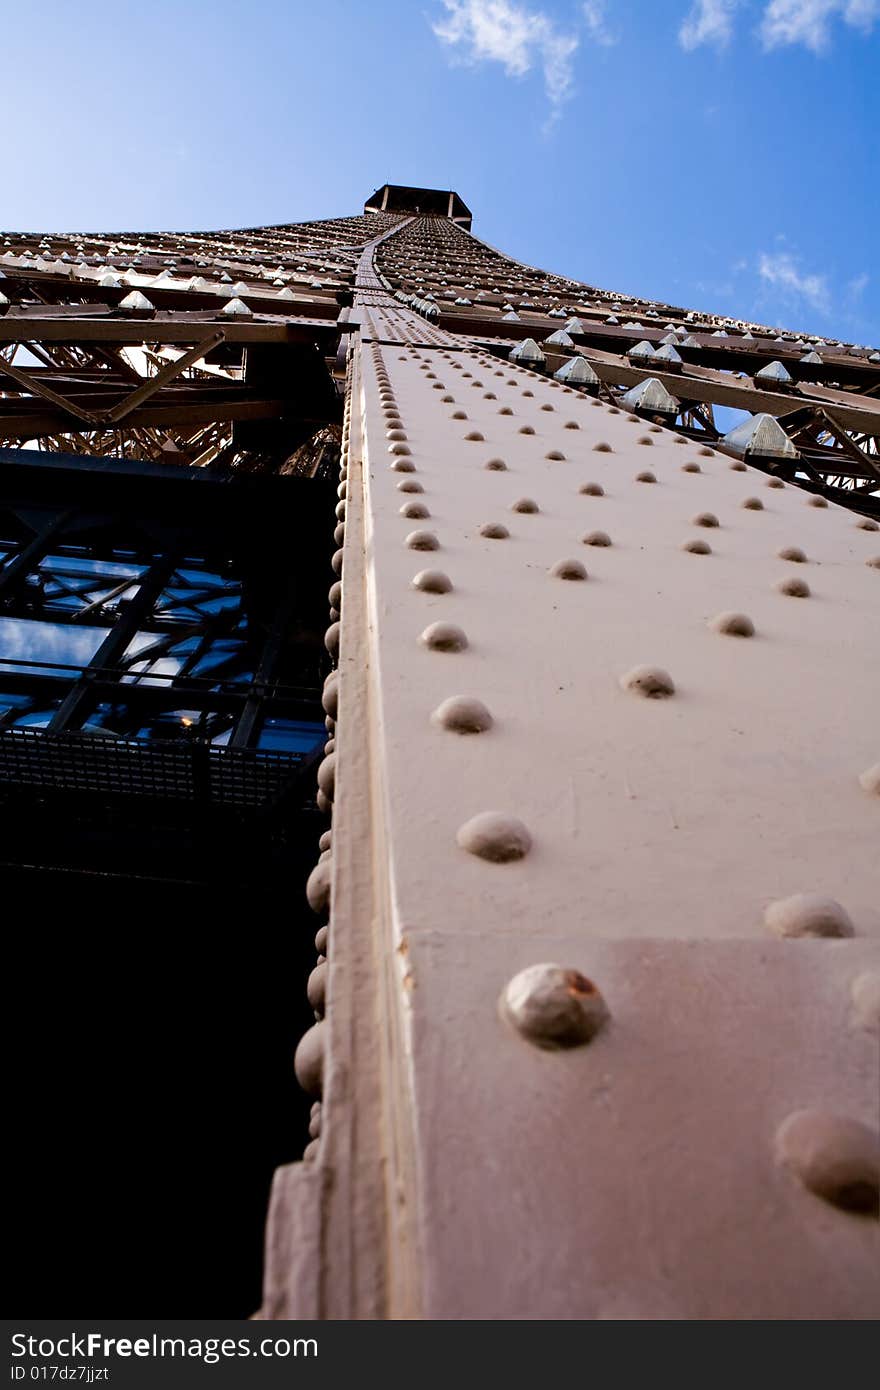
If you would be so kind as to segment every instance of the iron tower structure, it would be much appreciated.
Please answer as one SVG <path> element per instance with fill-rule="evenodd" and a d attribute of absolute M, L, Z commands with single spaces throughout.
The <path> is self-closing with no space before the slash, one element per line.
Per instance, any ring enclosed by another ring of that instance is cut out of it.
<path fill-rule="evenodd" d="M 58 1030 L 76 1030 L 92 1081 L 103 1093 L 131 1022 L 171 1032 L 160 1066 L 128 1059 L 152 1127 L 175 1152 L 160 1202 L 121 1194 L 116 1147 L 88 1200 L 112 1206 L 104 1233 L 119 1271 L 142 1264 L 156 1221 L 169 1257 L 160 1285 L 121 1277 L 140 1314 L 249 1313 L 258 1305 L 262 1210 L 271 1177 L 262 1318 L 864 1318 L 878 1315 L 878 966 L 880 352 L 610 291 L 518 263 L 471 234 L 471 211 L 454 191 L 384 185 L 356 216 L 227 232 L 3 235 L 0 251 L 0 673 L 0 771 L 6 884 L 40 906 L 24 969 L 41 959 Z M 83 1042 L 68 988 L 96 975 L 68 945 L 71 912 L 82 948 L 100 964 L 103 1007 L 121 988 L 124 1003 Z M 184 1119 L 191 1096 L 211 1112 L 237 1099 L 202 1153 Z M 135 1125 L 118 1142 L 135 1156 L 147 1140 Z M 53 1069 L 39 1049 L 29 1086 Z M 120 1202 L 132 1233 L 115 1245 Z M 76 1281 L 61 1260 L 56 1286 Z"/>

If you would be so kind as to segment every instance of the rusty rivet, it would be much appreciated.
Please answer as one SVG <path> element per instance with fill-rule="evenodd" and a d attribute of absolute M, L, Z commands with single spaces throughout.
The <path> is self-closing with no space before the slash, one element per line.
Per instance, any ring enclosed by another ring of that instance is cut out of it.
<path fill-rule="evenodd" d="M 479 534 L 485 538 L 500 539 L 509 538 L 510 533 L 507 527 L 500 523 L 494 523 L 488 522 L 480 525 L 479 530 Z"/>
<path fill-rule="evenodd" d="M 409 519 L 424 519 L 430 516 L 429 510 L 425 504 L 411 501 L 404 504 L 399 510 L 399 515 Z"/>
<path fill-rule="evenodd" d="M 777 935 L 788 938 L 847 938 L 854 936 L 854 928 L 849 915 L 840 903 L 833 899 L 810 893 L 800 893 L 771 903 L 766 909 L 764 915 L 765 925 Z"/>
<path fill-rule="evenodd" d="M 588 574 L 584 565 L 578 560 L 569 558 L 557 561 L 550 569 L 549 573 L 552 577 L 570 581 L 580 581 L 588 579 Z"/>
<path fill-rule="evenodd" d="M 811 591 L 807 582 L 799 577 L 790 577 L 781 579 L 776 585 L 777 590 L 782 594 L 795 597 L 805 598 L 810 596 Z"/>
<path fill-rule="evenodd" d="M 416 574 L 412 581 L 412 586 L 421 591 L 431 593 L 449 593 L 453 587 L 451 579 L 443 572 L 438 570 L 423 570 Z"/>
<path fill-rule="evenodd" d="M 322 1020 L 310 1027 L 300 1040 L 295 1053 L 294 1068 L 297 1079 L 302 1089 L 309 1095 L 321 1096 L 323 1086 L 326 1026 Z"/>
<path fill-rule="evenodd" d="M 876 795 L 880 795 L 880 761 L 862 772 L 858 779 L 860 785 L 865 792 Z"/>
<path fill-rule="evenodd" d="M 331 881 L 331 864 L 329 860 L 322 860 L 315 865 L 308 878 L 306 888 L 306 894 L 309 905 L 316 914 L 321 915 L 328 909 L 330 901 Z"/>
<path fill-rule="evenodd" d="M 776 1160 L 797 1178 L 808 1191 L 843 1210 L 876 1215 L 880 1206 L 880 1147 L 876 1133 L 858 1121 L 820 1109 L 804 1109 L 791 1113 L 778 1128 L 775 1138 Z"/>
<path fill-rule="evenodd" d="M 517 818 L 494 812 L 483 812 L 468 820 L 457 832 L 457 842 L 461 848 L 478 857 L 493 863 L 506 863 L 521 859 L 528 853 L 532 845 L 531 836 L 526 826 Z"/>
<path fill-rule="evenodd" d="M 440 548 L 439 538 L 432 532 L 424 530 L 415 530 L 406 536 L 404 543 L 407 548 L 422 551 L 433 551 Z"/>
<path fill-rule="evenodd" d="M 432 722 L 447 730 L 463 734 L 481 733 L 492 727 L 493 719 L 486 705 L 475 697 L 455 696 L 444 700 L 434 711 L 431 716 Z"/>
<path fill-rule="evenodd" d="M 709 621 L 708 626 L 714 631 L 720 634 L 744 638 L 749 638 L 753 636 L 755 631 L 753 622 L 746 614 L 729 611 L 718 614 Z"/>
<path fill-rule="evenodd" d="M 680 547 L 682 551 L 700 555 L 706 555 L 711 553 L 711 548 L 707 542 L 696 538 L 684 541 Z"/>
<path fill-rule="evenodd" d="M 421 633 L 419 641 L 431 650 L 447 652 L 459 652 L 467 648 L 468 644 L 467 636 L 459 626 L 449 623 L 437 622 L 432 624 Z"/>
<path fill-rule="evenodd" d="M 788 546 L 780 549 L 777 553 L 779 558 L 795 563 L 804 563 L 808 560 L 805 553 L 800 547 L 794 546 Z"/>
<path fill-rule="evenodd" d="M 662 668 L 643 665 L 633 668 L 620 678 L 620 685 L 624 690 L 652 699 L 666 698 L 675 694 L 675 687 L 670 675 Z"/>
<path fill-rule="evenodd" d="M 539 1047 L 552 1050 L 581 1046 L 590 1042 L 611 1017 L 606 1002 L 597 987 L 579 971 L 551 963 L 541 963 L 523 969 L 509 981 L 501 995 L 499 1006 L 501 1016 L 526 1038 Z"/>

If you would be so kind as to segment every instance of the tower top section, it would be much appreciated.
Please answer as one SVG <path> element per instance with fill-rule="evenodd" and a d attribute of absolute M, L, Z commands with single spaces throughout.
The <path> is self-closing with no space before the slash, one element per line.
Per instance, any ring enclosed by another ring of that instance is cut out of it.
<path fill-rule="evenodd" d="M 469 231 L 472 223 L 472 213 L 459 195 L 455 191 L 398 185 L 385 184 L 370 196 L 363 205 L 365 213 L 381 211 L 412 215 L 426 215 L 448 217 Z"/>

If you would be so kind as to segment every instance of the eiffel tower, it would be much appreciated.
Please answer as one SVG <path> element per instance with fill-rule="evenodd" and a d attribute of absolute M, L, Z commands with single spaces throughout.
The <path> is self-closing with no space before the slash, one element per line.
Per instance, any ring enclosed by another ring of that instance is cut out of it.
<path fill-rule="evenodd" d="M 77 1221 L 64 1194 L 46 1199 L 59 1158 L 44 1129 L 25 1142 L 40 1252 L 22 1287 L 42 1298 L 48 1248 L 55 1296 L 100 1298 L 115 1315 L 351 1319 L 841 1319 L 877 1317 L 878 1151 L 880 708 L 880 351 L 589 286 L 515 261 L 472 234 L 472 213 L 457 192 L 385 184 L 356 216 L 227 232 L 0 235 L 0 479 L 2 490 L 0 797 L 7 900 L 28 903 L 32 930 L 15 935 L 17 969 L 42 980 L 43 1043 L 32 1047 L 26 1086 L 64 1110 L 83 1081 L 101 1095 L 108 1129 L 97 1161 L 63 1145 L 103 1272 L 86 1278 L 64 1246 Z M 77 1075 L 58 1079 L 59 1052 Z"/>

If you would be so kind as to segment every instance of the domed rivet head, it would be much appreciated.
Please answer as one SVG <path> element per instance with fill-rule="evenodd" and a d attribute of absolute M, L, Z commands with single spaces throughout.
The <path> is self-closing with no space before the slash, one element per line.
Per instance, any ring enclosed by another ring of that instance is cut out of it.
<path fill-rule="evenodd" d="M 319 766 L 317 774 L 318 785 L 331 802 L 334 798 L 335 786 L 336 755 L 330 751 Z"/>
<path fill-rule="evenodd" d="M 509 538 L 510 533 L 507 527 L 502 524 L 498 523 L 487 522 L 480 525 L 479 530 L 479 534 L 485 538 L 500 539 Z"/>
<path fill-rule="evenodd" d="M 880 570 L 880 555 L 869 557 L 865 562 L 868 567 L 874 568 Z"/>
<path fill-rule="evenodd" d="M 657 481 L 655 474 L 649 470 L 645 470 L 635 474 L 635 480 L 642 483 L 656 483 Z"/>
<path fill-rule="evenodd" d="M 322 853 L 329 850 L 331 848 L 332 838 L 332 831 L 326 829 L 321 835 L 319 839 L 319 849 Z"/>
<path fill-rule="evenodd" d="M 680 547 L 682 551 L 689 553 L 701 555 L 706 555 L 711 553 L 711 548 L 709 544 L 702 540 L 693 538 L 684 541 Z"/>
<path fill-rule="evenodd" d="M 880 761 L 861 773 L 858 779 L 860 785 L 865 792 L 875 795 L 880 795 Z"/>
<path fill-rule="evenodd" d="M 388 452 L 397 456 L 407 456 L 411 454 L 411 450 L 408 444 L 396 442 L 388 446 Z"/>
<path fill-rule="evenodd" d="M 880 1034 L 880 971 L 864 971 L 853 982 L 851 988 L 852 1013 L 851 1020 L 853 1026 L 864 1029 L 875 1034 Z"/>
<path fill-rule="evenodd" d="M 582 484 L 579 490 L 580 494 L 591 496 L 600 497 L 605 495 L 605 491 L 601 484 L 593 482 Z"/>
<path fill-rule="evenodd" d="M 439 540 L 433 532 L 418 530 L 409 533 L 406 537 L 404 543 L 408 549 L 422 551 L 433 551 L 440 548 Z"/>
<path fill-rule="evenodd" d="M 412 473 L 416 471 L 415 466 L 409 458 L 397 458 L 389 466 L 391 470 L 400 473 Z"/>
<path fill-rule="evenodd" d="M 336 574 L 341 574 L 342 570 L 344 554 L 341 548 L 333 553 L 331 560 L 331 567 Z"/>
<path fill-rule="evenodd" d="M 334 622 L 326 629 L 324 640 L 325 648 L 334 660 L 338 659 L 339 650 L 341 627 L 340 623 Z"/>
<path fill-rule="evenodd" d="M 709 512 L 702 512 L 693 517 L 691 523 L 693 525 L 708 528 L 715 528 L 719 526 L 718 518 L 713 514 Z"/>
<path fill-rule="evenodd" d="M 588 578 L 587 570 L 581 562 L 575 559 L 563 559 L 558 561 L 550 568 L 549 573 L 554 578 L 572 581 L 582 581 Z"/>
<path fill-rule="evenodd" d="M 449 592 L 453 589 L 452 581 L 444 572 L 437 570 L 423 570 L 416 574 L 412 581 L 412 586 L 423 592 L 440 594 Z"/>
<path fill-rule="evenodd" d="M 576 430 L 580 428 L 579 423 L 573 420 L 569 420 L 564 423 L 564 428 L 569 429 Z"/>
<path fill-rule="evenodd" d="M 386 436 L 389 440 L 396 441 L 404 441 L 407 437 L 406 433 L 401 428 L 386 428 Z"/>
<path fill-rule="evenodd" d="M 516 500 L 511 506 L 511 510 L 518 513 L 532 514 L 540 512 L 539 506 L 532 498 L 523 497 Z"/>
<path fill-rule="evenodd" d="M 397 483 L 396 487 L 398 491 L 409 494 L 419 494 L 424 492 L 424 488 L 421 482 L 415 479 L 410 478 L 406 478 Z"/>
<path fill-rule="evenodd" d="M 485 467 L 488 471 L 507 471 L 507 465 L 505 461 L 499 458 L 492 458 L 486 462 Z"/>
<path fill-rule="evenodd" d="M 841 904 L 835 900 L 811 893 L 803 893 L 773 902 L 765 909 L 764 920 L 766 927 L 779 936 L 787 938 L 847 938 L 854 936 L 854 927 L 848 914 Z"/>
<path fill-rule="evenodd" d="M 819 508 L 826 508 L 828 504 L 827 500 L 823 497 L 815 494 L 807 499 L 807 505 Z"/>
<path fill-rule="evenodd" d="M 306 894 L 309 905 L 315 913 L 320 915 L 328 909 L 330 901 L 331 883 L 331 861 L 324 860 L 315 865 L 309 876 L 306 887 Z"/>
<path fill-rule="evenodd" d="M 582 538 L 582 543 L 588 545 L 598 547 L 607 547 L 611 545 L 611 538 L 607 533 L 601 530 L 596 530 L 586 533 Z"/>
<path fill-rule="evenodd" d="M 460 828 L 456 837 L 459 846 L 475 856 L 493 863 L 505 863 L 522 859 L 532 847 L 532 838 L 526 826 L 517 818 L 494 812 L 484 812 L 473 817 Z"/>
<path fill-rule="evenodd" d="M 653 446 L 654 442 L 650 435 L 643 436 L 640 436 L 636 441 L 637 444 L 645 446 Z"/>
<path fill-rule="evenodd" d="M 476 430 L 472 430 L 465 435 L 465 440 L 469 442 L 484 442 L 484 435 L 480 432 Z"/>
<path fill-rule="evenodd" d="M 703 447 L 698 450 L 699 455 L 705 457 L 714 457 L 714 452 L 711 448 Z"/>
<path fill-rule="evenodd" d="M 315 966 L 308 978 L 306 990 L 308 1002 L 316 1013 L 323 1016 L 325 1009 L 327 966 L 326 961 Z"/>
<path fill-rule="evenodd" d="M 333 672 L 333 679 L 326 682 L 323 689 L 322 698 L 322 704 L 325 711 L 331 718 L 335 720 L 338 714 L 338 674 Z"/>
<path fill-rule="evenodd" d="M 321 1021 L 310 1027 L 300 1040 L 295 1053 L 294 1068 L 297 1080 L 307 1095 L 320 1096 L 323 1088 L 326 1028 L 325 1022 Z"/>
<path fill-rule="evenodd" d="M 863 530 L 871 532 L 876 532 L 880 527 L 877 522 L 867 517 L 863 517 L 858 519 L 855 524 L 857 528 Z"/>
<path fill-rule="evenodd" d="M 800 547 L 794 546 L 787 546 L 781 548 L 777 553 L 779 558 L 794 563 L 804 563 L 808 560 L 806 554 Z"/>
<path fill-rule="evenodd" d="M 782 479 L 772 476 L 767 479 L 765 486 L 774 489 L 785 489 L 785 484 Z"/>
<path fill-rule="evenodd" d="M 326 954 L 329 941 L 329 924 L 324 924 L 317 931 L 314 938 L 315 949 L 320 954 Z"/>
<path fill-rule="evenodd" d="M 550 461 L 565 461 L 565 456 L 563 452 L 558 450 L 550 450 L 545 454 L 545 458 Z"/>
<path fill-rule="evenodd" d="M 811 592 L 809 586 L 806 581 L 798 577 L 788 577 L 779 581 L 776 585 L 777 591 L 784 595 L 802 598 L 810 597 Z"/>
<path fill-rule="evenodd" d="M 302 1156 L 302 1161 L 308 1163 L 312 1163 L 317 1160 L 320 1148 L 319 1138 L 312 1138 L 305 1147 Z"/>
<path fill-rule="evenodd" d="M 525 424 L 519 428 L 519 433 L 525 435 L 535 435 L 535 430 L 531 425 Z"/>
<path fill-rule="evenodd" d="M 728 465 L 731 471 L 739 471 L 746 472 L 747 468 L 746 464 L 739 460 L 735 460 Z"/>
<path fill-rule="evenodd" d="M 332 584 L 328 593 L 328 602 L 330 606 L 341 610 L 342 596 L 342 583 L 338 581 Z"/>
<path fill-rule="evenodd" d="M 692 474 L 699 474 L 702 472 L 701 465 L 694 461 L 687 461 L 682 466 L 681 471 Z"/>
<path fill-rule="evenodd" d="M 319 811 L 323 815 L 328 816 L 332 815 L 332 804 L 322 791 L 318 789 L 315 796 L 316 805 Z"/>
<path fill-rule="evenodd" d="M 345 523 L 341 522 L 336 527 L 334 531 L 334 543 L 339 546 L 341 546 L 344 540 L 345 532 Z"/>
<path fill-rule="evenodd" d="M 320 1137 L 321 1130 L 322 1108 L 320 1102 L 314 1102 L 311 1108 L 308 1130 L 311 1139 L 316 1139 Z"/>
<path fill-rule="evenodd" d="M 675 687 L 670 675 L 662 668 L 643 665 L 633 668 L 619 679 L 623 690 L 648 698 L 657 699 L 672 696 L 675 692 Z"/>
<path fill-rule="evenodd" d="M 492 727 L 493 719 L 487 707 L 477 698 L 457 696 L 444 700 L 431 715 L 431 721 L 443 729 L 462 734 L 482 733 Z"/>
<path fill-rule="evenodd" d="M 467 636 L 461 628 L 451 623 L 438 622 L 431 625 L 422 632 L 419 641 L 430 650 L 446 652 L 459 652 L 467 648 L 468 644 Z"/>
<path fill-rule="evenodd" d="M 430 515 L 429 509 L 424 503 L 416 502 L 406 502 L 399 510 L 399 515 L 409 519 L 427 519 Z"/>
<path fill-rule="evenodd" d="M 776 1160 L 798 1179 L 808 1191 L 843 1210 L 876 1215 L 880 1206 L 880 1145 L 876 1134 L 865 1125 L 855 1120 L 818 1109 L 803 1109 L 790 1114 L 778 1128 L 775 1138 Z"/>
<path fill-rule="evenodd" d="M 760 498 L 754 497 L 747 497 L 741 504 L 741 508 L 749 510 L 763 510 L 763 503 Z"/>
<path fill-rule="evenodd" d="M 735 612 L 722 612 L 711 619 L 708 624 L 711 629 L 720 634 L 744 638 L 748 638 L 754 636 L 755 629 L 752 621 L 746 614 Z"/>
<path fill-rule="evenodd" d="M 450 418 L 457 420 L 463 420 L 468 418 L 466 412 L 463 410 L 459 409 L 452 413 Z"/>
<path fill-rule="evenodd" d="M 512 978 L 503 991 L 499 1003 L 500 1015 L 529 1041 L 544 1049 L 556 1050 L 588 1044 L 607 1022 L 610 1016 L 605 1000 L 595 985 L 577 970 L 550 963 L 544 963 L 527 967 Z"/>

